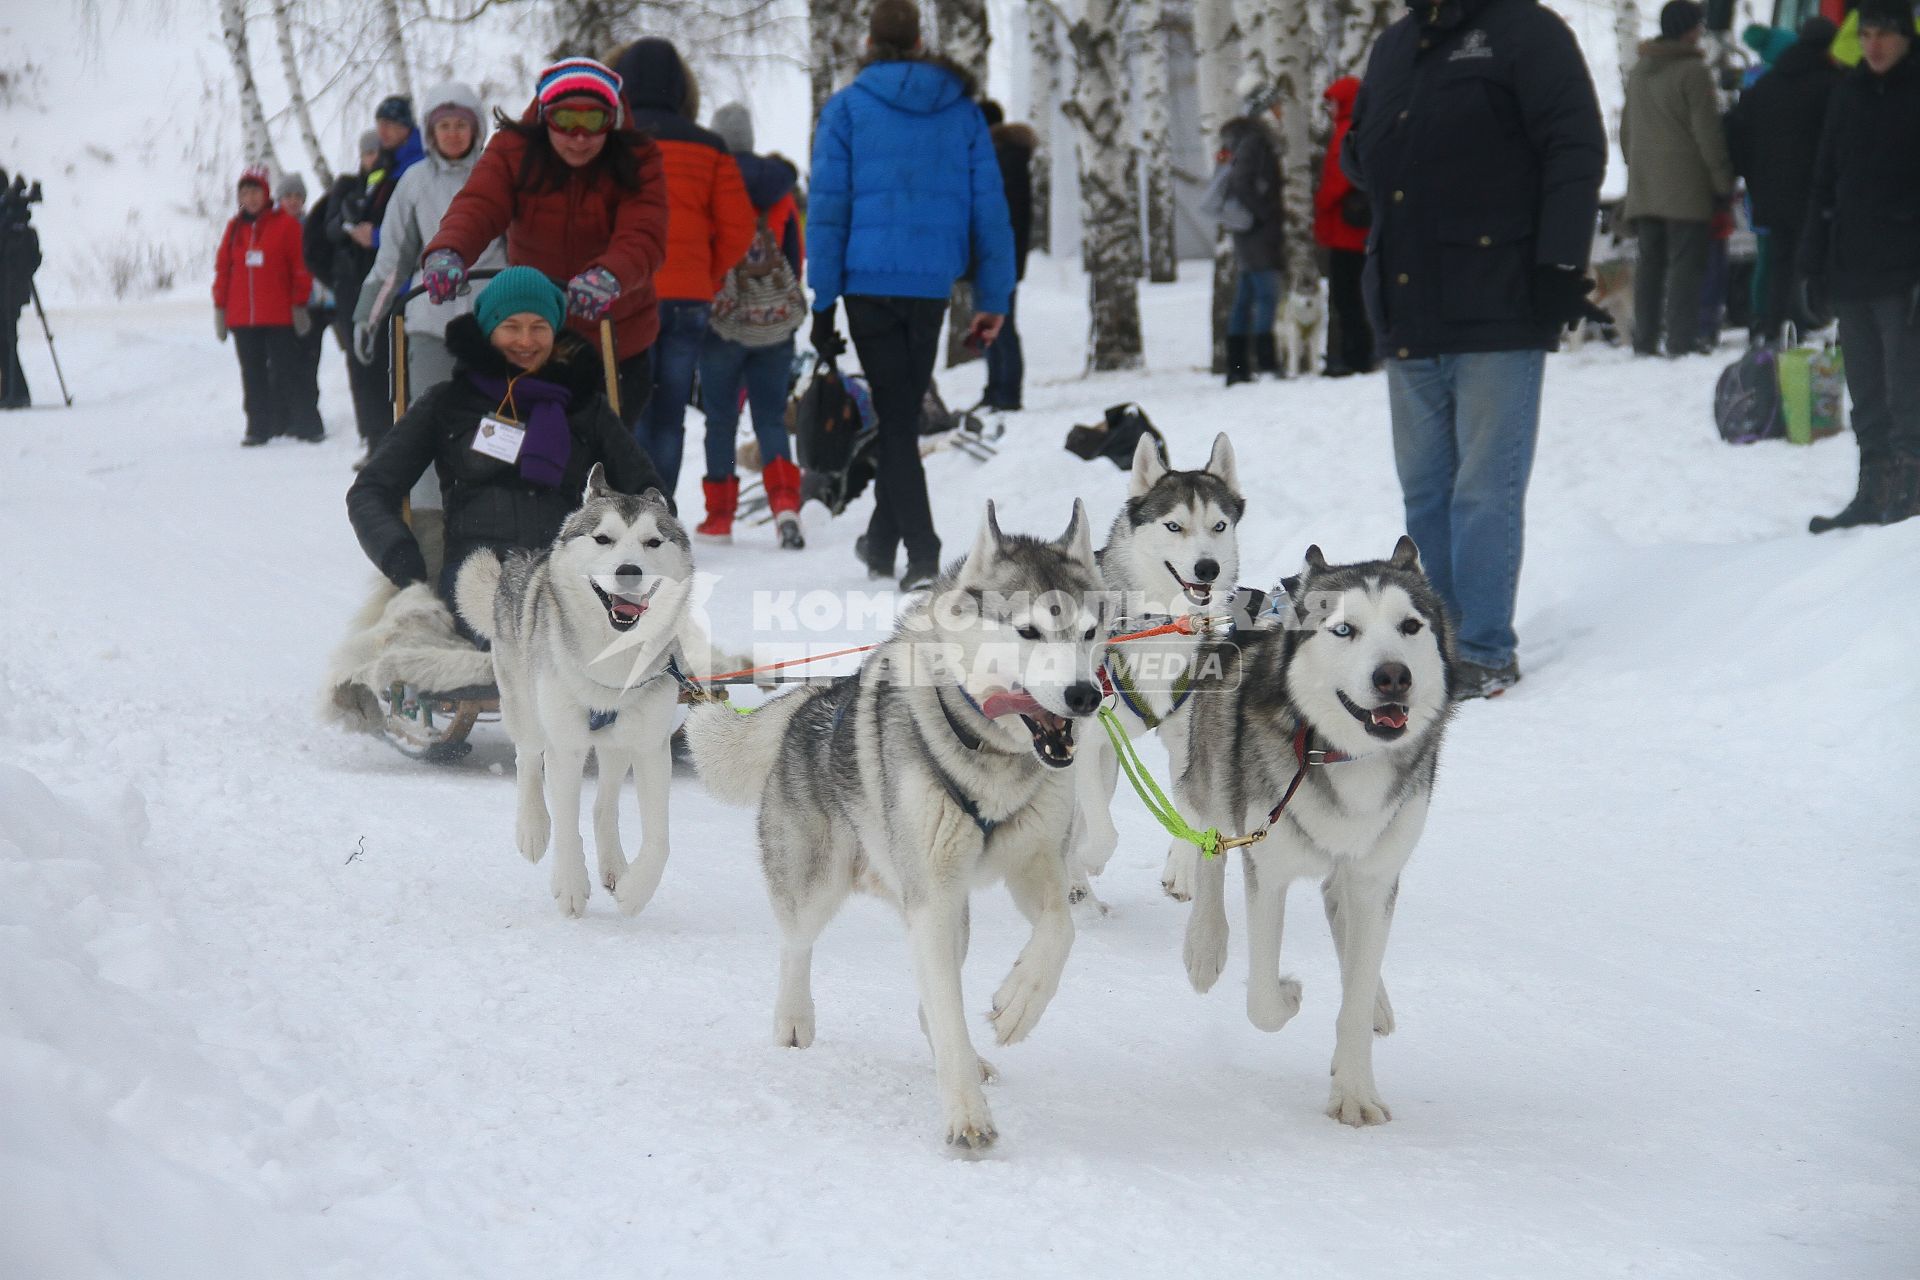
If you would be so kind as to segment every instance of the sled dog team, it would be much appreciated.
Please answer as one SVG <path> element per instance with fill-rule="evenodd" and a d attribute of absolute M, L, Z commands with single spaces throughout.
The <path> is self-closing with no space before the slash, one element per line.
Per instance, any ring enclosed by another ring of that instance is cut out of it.
<path fill-rule="evenodd" d="M 973 887 L 1002 879 L 1032 932 L 993 998 L 989 1020 L 1000 1045 L 1028 1036 L 1057 990 L 1075 932 L 1069 903 L 1087 895 L 1119 841 L 1110 813 L 1119 761 L 1096 712 L 1109 705 L 1127 739 L 1157 731 L 1172 763 L 1172 798 L 1189 823 L 1242 839 L 1248 938 L 1247 1016 L 1261 1030 L 1278 1031 L 1299 1009 L 1302 987 L 1279 967 L 1286 892 L 1294 879 L 1318 878 L 1342 978 L 1328 1115 L 1355 1127 L 1390 1119 L 1372 1075 L 1372 1038 L 1394 1029 L 1380 970 L 1400 876 L 1424 826 L 1451 695 L 1449 622 L 1406 537 L 1382 560 L 1330 565 L 1316 546 L 1255 622 L 1222 639 L 1203 629 L 1117 645 L 1110 637 L 1171 618 L 1218 614 L 1236 591 L 1239 522 L 1246 507 L 1224 433 L 1200 471 L 1169 470 L 1149 438 L 1135 452 L 1126 504 L 1097 552 L 1080 502 L 1057 540 L 1004 532 L 991 502 L 970 553 L 906 606 L 893 631 L 850 676 L 789 691 L 748 714 L 712 701 L 694 706 L 685 733 L 702 781 L 723 802 L 757 806 L 762 868 L 783 941 L 772 1031 L 777 1045 L 807 1048 L 817 1035 L 810 966 L 815 941 L 854 890 L 889 900 L 906 921 L 923 1030 L 932 1047 L 946 1142 L 976 1151 L 997 1137 L 982 1085 L 995 1075 L 971 1042 L 961 983 Z M 657 496 L 616 493 L 596 468 L 578 509 L 548 551 L 506 559 L 478 552 L 458 574 L 458 606 L 492 642 L 503 720 L 517 751 L 519 851 L 537 862 L 553 844 L 552 891 L 564 913 L 580 915 L 590 891 L 578 813 L 587 756 L 599 757 L 594 829 L 600 883 L 632 914 L 655 893 L 668 855 L 669 746 L 680 688 L 705 673 L 708 646 L 690 630 L 691 553 L 686 533 Z M 1176 839 L 1163 880 L 1171 896 L 1192 901 L 1183 956 L 1194 989 L 1207 992 L 1226 966 L 1225 861 Z M 642 843 L 630 864 L 619 846 L 617 794 L 630 770 L 640 792 Z"/>

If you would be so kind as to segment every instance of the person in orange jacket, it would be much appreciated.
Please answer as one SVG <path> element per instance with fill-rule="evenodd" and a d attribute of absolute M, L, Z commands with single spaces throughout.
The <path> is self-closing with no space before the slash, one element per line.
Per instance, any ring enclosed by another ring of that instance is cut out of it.
<path fill-rule="evenodd" d="M 706 337 L 712 299 L 755 239 L 757 218 L 728 145 L 716 134 L 698 125 L 698 89 L 692 73 L 670 41 L 650 37 L 636 41 L 609 61 L 621 79 L 621 90 L 635 127 L 651 137 L 663 156 L 669 208 L 667 255 L 655 283 L 660 302 L 661 332 L 653 353 L 654 392 L 635 426 L 636 438 L 655 464 L 670 494 L 678 482 L 684 446 L 684 421 L 696 369 Z"/>
<path fill-rule="evenodd" d="M 317 423 L 300 420 L 296 393 L 305 368 L 298 338 L 312 326 L 306 309 L 317 288 L 303 263 L 301 221 L 270 202 L 270 172 L 258 166 L 244 170 L 237 185 L 239 213 L 228 223 L 218 248 L 213 293 L 216 335 L 223 343 L 231 332 L 242 373 L 246 430 L 241 444 L 255 447 L 282 433 L 311 442 L 323 438 Z"/>
<path fill-rule="evenodd" d="M 1371 372 L 1375 367 L 1373 335 L 1365 309 L 1362 281 L 1371 211 L 1367 194 L 1352 183 L 1340 166 L 1340 150 L 1353 121 L 1353 105 L 1361 83 L 1357 77 L 1347 76 L 1335 80 L 1322 94 L 1334 111 L 1334 126 L 1314 200 L 1314 234 L 1316 242 L 1329 252 L 1329 323 L 1327 333 L 1326 372 L 1329 377 Z"/>

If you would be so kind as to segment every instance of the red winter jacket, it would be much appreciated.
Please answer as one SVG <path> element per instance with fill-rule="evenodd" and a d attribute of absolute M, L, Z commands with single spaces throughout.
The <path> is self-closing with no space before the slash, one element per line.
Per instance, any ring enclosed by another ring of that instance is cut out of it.
<path fill-rule="evenodd" d="M 307 303 L 313 285 L 302 256 L 302 223 L 275 206 L 250 219 L 241 214 L 230 220 L 219 246 L 212 296 L 215 306 L 223 311 L 229 328 L 291 326 L 293 307 Z"/>
<path fill-rule="evenodd" d="M 635 191 L 621 185 L 603 158 L 567 172 L 566 181 L 556 189 L 523 185 L 521 171 L 530 143 L 517 133 L 503 128 L 492 137 L 463 188 L 455 197 L 422 255 L 449 248 L 470 265 L 504 232 L 509 264 L 533 266 L 561 285 L 592 266 L 606 267 L 622 286 L 610 312 L 618 358 L 623 360 L 650 348 L 658 334 L 656 278 L 665 257 L 668 219 L 667 191 L 660 150 L 649 140 L 636 143 L 640 183 Z M 568 326 L 598 346 L 597 324 L 573 318 Z M 531 107 L 522 121 L 538 119 Z"/>
<path fill-rule="evenodd" d="M 1325 157 L 1320 183 L 1315 194 L 1314 236 L 1317 244 L 1333 250 L 1364 252 L 1367 244 L 1368 228 L 1351 226 L 1340 214 L 1342 202 L 1356 188 L 1339 165 L 1341 147 L 1352 125 L 1354 102 L 1361 85 L 1359 78 L 1348 76 L 1336 80 L 1324 91 L 1323 98 L 1335 104 L 1335 126 Z"/>

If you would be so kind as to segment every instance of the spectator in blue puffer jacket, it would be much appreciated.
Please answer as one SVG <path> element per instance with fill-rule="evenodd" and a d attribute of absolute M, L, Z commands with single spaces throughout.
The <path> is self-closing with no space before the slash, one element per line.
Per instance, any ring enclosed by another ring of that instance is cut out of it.
<path fill-rule="evenodd" d="M 853 84 L 833 96 L 822 110 L 814 140 L 808 225 L 814 349 L 829 358 L 846 350 L 835 329 L 835 303 L 845 294 L 850 335 L 870 384 L 880 430 L 875 509 L 866 535 L 855 544 L 872 577 L 891 577 L 896 548 L 904 542 L 908 556 L 902 590 L 925 587 L 939 572 L 940 542 L 934 531 L 917 439 L 921 405 L 931 379 L 938 338 L 952 284 L 972 267 L 977 311 L 967 341 L 982 347 L 998 336 L 1016 280 L 1012 227 L 992 141 L 965 71 L 924 51 L 918 7 L 910 0 L 878 0 L 871 13 L 865 63 Z"/>

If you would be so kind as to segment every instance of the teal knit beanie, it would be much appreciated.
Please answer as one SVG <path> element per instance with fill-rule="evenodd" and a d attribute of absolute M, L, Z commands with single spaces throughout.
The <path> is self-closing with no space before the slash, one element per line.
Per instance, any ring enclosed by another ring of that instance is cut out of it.
<path fill-rule="evenodd" d="M 545 318 L 557 333 L 564 319 L 566 298 L 561 289 L 537 269 L 526 266 L 513 266 L 502 271 L 487 283 L 475 301 L 474 314 L 484 334 L 490 337 L 497 326 L 509 316 L 521 313 L 531 313 Z"/>

